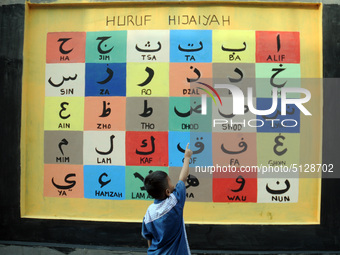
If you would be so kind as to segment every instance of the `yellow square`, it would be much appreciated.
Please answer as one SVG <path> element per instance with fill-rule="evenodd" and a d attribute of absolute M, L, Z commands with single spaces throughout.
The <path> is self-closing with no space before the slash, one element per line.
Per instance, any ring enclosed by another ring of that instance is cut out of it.
<path fill-rule="evenodd" d="M 129 97 L 143 97 L 147 96 L 158 97 L 169 97 L 169 63 L 127 63 L 126 95 Z"/>
<path fill-rule="evenodd" d="M 82 131 L 84 126 L 84 97 L 46 97 L 45 103 L 44 126 L 45 130 L 71 130 L 76 131 L 74 130 Z"/>
<path fill-rule="evenodd" d="M 256 45 L 255 38 L 255 31 L 231 30 L 213 30 L 213 62 L 232 63 L 255 63 L 255 49 Z"/>

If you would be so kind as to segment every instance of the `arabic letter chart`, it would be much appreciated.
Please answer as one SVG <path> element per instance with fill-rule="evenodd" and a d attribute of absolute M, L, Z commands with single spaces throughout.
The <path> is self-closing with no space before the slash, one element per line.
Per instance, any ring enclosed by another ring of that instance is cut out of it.
<path fill-rule="evenodd" d="M 297 82 L 300 77 L 300 45 L 298 32 L 264 31 L 165 30 L 147 31 L 73 32 L 55 32 L 47 34 L 45 118 L 45 196 L 88 198 L 94 199 L 131 200 L 152 199 L 143 188 L 143 180 L 148 173 L 158 170 L 166 171 L 175 181 L 181 168 L 186 144 L 190 142 L 193 153 L 190 166 L 194 168 L 187 180 L 188 201 L 196 202 L 267 203 L 293 203 L 298 201 L 299 180 L 298 173 L 285 179 L 282 175 L 277 178 L 258 178 L 256 171 L 240 172 L 241 167 L 269 166 L 277 169 L 299 163 L 300 129 L 300 111 L 295 105 L 290 105 L 289 111 L 290 119 L 285 122 L 279 98 L 274 114 L 267 116 L 257 115 L 249 111 L 249 105 L 245 105 L 246 115 L 232 116 L 232 94 L 220 89 L 221 93 L 214 90 L 212 82 L 225 77 L 236 86 L 244 88 L 250 78 L 257 82 L 249 87 L 254 93 L 251 99 L 259 110 L 269 109 L 272 104 L 272 88 L 281 88 L 291 77 L 297 80 L 286 85 L 301 87 Z M 207 101 L 207 113 L 202 115 L 202 92 L 205 87 L 217 93 Z M 280 59 L 279 63 L 272 63 L 275 58 Z M 212 101 L 221 100 L 221 105 Z M 231 37 L 231 42 L 225 39 Z"/>

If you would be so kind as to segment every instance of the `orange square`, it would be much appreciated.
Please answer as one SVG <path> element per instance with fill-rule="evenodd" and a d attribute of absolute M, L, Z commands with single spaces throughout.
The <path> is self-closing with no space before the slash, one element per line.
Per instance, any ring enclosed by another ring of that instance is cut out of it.
<path fill-rule="evenodd" d="M 90 130 L 107 131 L 111 130 L 120 131 L 125 131 L 125 127 L 126 103 L 126 97 L 85 97 L 84 127 L 84 130 Z"/>
<path fill-rule="evenodd" d="M 212 63 L 170 63 L 169 76 L 170 89 L 169 93 L 171 97 L 194 96 L 199 96 L 202 91 L 196 88 L 199 82 L 207 83 L 211 86 L 212 78 Z"/>
<path fill-rule="evenodd" d="M 44 171 L 44 196 L 51 197 L 59 197 L 80 198 L 84 197 L 83 165 L 73 165 L 49 164 L 45 164 Z"/>
<path fill-rule="evenodd" d="M 85 63 L 85 56 L 86 32 L 52 32 L 47 34 L 46 57 L 46 63 Z"/>

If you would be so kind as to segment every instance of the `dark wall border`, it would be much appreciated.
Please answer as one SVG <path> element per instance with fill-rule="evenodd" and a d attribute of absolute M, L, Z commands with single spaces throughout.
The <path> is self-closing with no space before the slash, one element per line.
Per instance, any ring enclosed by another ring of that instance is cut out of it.
<path fill-rule="evenodd" d="M 108 223 L 84 221 L 20 219 L 20 136 L 21 114 L 22 55 L 23 47 L 25 4 L 0 6 L 0 96 L 1 135 L 0 152 L 0 237 L 1 242 L 53 243 L 70 245 L 118 246 L 147 247 L 140 234 L 141 225 L 134 223 Z M 291 226 L 265 225 L 187 225 L 187 231 L 191 248 L 202 250 L 257 251 L 340 251 L 340 179 L 322 179 L 321 225 L 295 225 Z M 340 102 L 337 98 L 340 93 L 340 84 L 324 84 L 324 112 L 323 135 L 323 163 L 333 163 L 336 171 L 340 171 L 340 158 L 338 154 L 338 144 L 340 140 L 339 126 L 340 122 Z M 340 48 L 338 44 L 340 40 L 340 9 L 340 5 L 323 5 L 324 78 L 340 77 Z"/>

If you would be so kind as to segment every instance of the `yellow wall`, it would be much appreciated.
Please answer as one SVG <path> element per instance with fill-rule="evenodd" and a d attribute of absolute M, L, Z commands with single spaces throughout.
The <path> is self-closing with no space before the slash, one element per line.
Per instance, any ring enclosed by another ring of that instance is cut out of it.
<path fill-rule="evenodd" d="M 46 37 L 48 32 L 79 31 L 91 31 L 176 29 L 244 30 L 271 31 L 300 31 L 301 78 L 322 78 L 322 51 L 321 6 L 314 4 L 268 4 L 252 3 L 244 4 L 216 2 L 212 4 L 203 3 L 153 4 L 142 3 L 138 4 L 68 4 L 35 5 L 27 4 L 26 9 L 22 111 L 22 134 L 21 151 L 22 155 L 21 192 L 21 216 L 31 218 L 92 220 L 103 221 L 141 222 L 150 201 L 117 201 L 75 198 L 44 197 L 43 187 L 44 179 L 44 118 Z M 222 224 L 318 224 L 320 216 L 320 201 L 321 185 L 320 178 L 303 178 L 300 174 L 298 203 L 223 203 L 187 202 L 184 211 L 185 223 Z M 301 129 L 300 164 L 321 163 L 322 111 L 322 91 L 321 84 L 311 85 L 306 82 L 302 86 L 311 90 L 312 100 L 305 106 L 313 113 L 313 117 L 301 116 Z M 106 16 L 148 16 L 143 26 L 106 26 Z M 203 24 L 169 24 L 169 15 L 183 18 L 186 15 L 200 17 L 214 15 L 219 19 L 219 23 Z M 229 19 L 222 25 L 221 21 L 223 16 Z"/>

